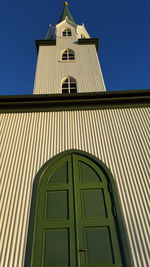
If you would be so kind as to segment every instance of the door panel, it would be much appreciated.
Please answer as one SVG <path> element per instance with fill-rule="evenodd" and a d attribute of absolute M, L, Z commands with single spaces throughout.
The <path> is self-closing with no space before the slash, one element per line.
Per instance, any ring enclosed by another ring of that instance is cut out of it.
<path fill-rule="evenodd" d="M 94 181 L 100 182 L 101 180 L 98 174 L 95 170 L 96 169 L 94 169 L 86 163 L 82 161 L 79 161 L 79 170 L 81 174 L 80 176 L 81 182 L 94 182 L 92 181 L 96 182 Z"/>
<path fill-rule="evenodd" d="M 55 184 L 64 183 L 68 183 L 68 163 L 67 161 L 62 165 L 58 166 L 58 170 L 57 168 L 52 175 L 51 174 L 49 182 L 52 184 L 54 183 Z"/>
<path fill-rule="evenodd" d="M 103 193 L 103 189 L 92 189 L 90 190 L 81 190 L 81 194 L 83 209 L 83 216 L 86 217 L 106 217 L 106 211 L 104 197 Z"/>
<path fill-rule="evenodd" d="M 68 229 L 52 229 L 50 230 L 46 230 L 44 234 L 44 257 L 43 262 L 44 260 L 44 265 L 51 265 L 49 266 L 58 265 L 67 265 L 71 264 L 69 262 L 69 233 Z"/>
<path fill-rule="evenodd" d="M 91 228 L 86 228 L 84 229 L 85 241 L 86 247 L 88 248 L 87 259 L 87 264 L 98 263 L 113 264 L 114 262 L 113 250 L 112 247 L 110 234 L 109 229 L 108 227 L 89 227 Z"/>
<path fill-rule="evenodd" d="M 68 217 L 68 205 L 69 207 L 68 198 L 68 191 L 48 191 L 47 194 L 47 201 L 46 207 L 47 205 L 46 213 L 46 217 L 47 219 L 54 218 L 62 218 L 67 219 Z"/>
<path fill-rule="evenodd" d="M 38 191 L 39 198 L 37 206 L 37 215 L 36 219 L 37 223 L 35 238 L 35 244 L 34 259 L 33 266 L 36 267 L 62 267 L 69 266 L 76 267 L 76 262 L 75 247 L 76 243 L 74 226 L 74 214 L 73 191 L 72 161 L 71 156 L 67 156 L 62 159 L 54 163 L 53 166 L 47 169 L 42 178 L 42 181 Z"/>
<path fill-rule="evenodd" d="M 34 267 L 63 267 L 67 266 L 74 267 L 106 267 L 122 267 L 120 251 L 114 219 L 112 212 L 112 207 L 110 195 L 109 195 L 107 179 L 101 169 L 94 163 L 90 160 L 84 157 L 74 154 L 72 154 L 57 161 L 44 173 L 41 184 L 39 188 L 39 198 L 37 208 L 35 243 L 34 262 Z"/>
<path fill-rule="evenodd" d="M 110 195 L 108 189 L 108 185 L 107 180 L 103 173 L 97 165 L 88 159 L 77 155 L 73 155 L 73 173 L 74 177 L 75 199 L 76 220 L 77 230 L 78 261 L 81 267 L 87 266 L 92 267 L 97 266 L 102 267 L 106 266 L 111 267 L 109 266 L 122 267 L 120 250 L 117 235 L 114 218 L 112 212 L 112 207 Z M 96 172 L 97 179 L 88 178 L 86 181 L 81 177 L 87 173 L 89 169 L 94 170 L 94 176 Z M 84 174 L 82 170 L 81 171 L 83 161 L 85 162 L 84 167 Z"/>

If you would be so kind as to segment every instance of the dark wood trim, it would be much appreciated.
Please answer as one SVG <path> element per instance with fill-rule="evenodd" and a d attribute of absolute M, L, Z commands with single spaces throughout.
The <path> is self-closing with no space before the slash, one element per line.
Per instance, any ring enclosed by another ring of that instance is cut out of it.
<path fill-rule="evenodd" d="M 99 39 L 97 38 L 81 38 L 83 39 L 78 39 L 78 44 L 81 45 L 89 45 L 94 44 L 96 48 L 96 49 L 98 53 L 98 47 Z"/>
<path fill-rule="evenodd" d="M 124 108 L 128 107 L 132 108 L 144 106 L 150 106 L 150 90 L 136 90 L 134 91 L 113 91 L 109 92 L 87 93 L 63 94 L 51 94 L 27 95 L 5 96 L 0 96 L 0 112 L 29 112 L 59 110 L 68 110 L 91 109 L 95 109 Z"/>
<path fill-rule="evenodd" d="M 56 44 L 56 39 L 46 39 L 44 40 L 38 40 L 34 41 L 36 42 L 37 53 L 39 49 L 39 46 L 55 46 Z"/>

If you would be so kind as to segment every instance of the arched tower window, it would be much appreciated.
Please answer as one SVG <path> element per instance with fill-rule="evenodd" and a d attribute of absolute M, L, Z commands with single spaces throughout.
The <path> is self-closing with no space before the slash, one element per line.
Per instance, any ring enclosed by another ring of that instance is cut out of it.
<path fill-rule="evenodd" d="M 71 29 L 67 28 L 62 31 L 62 36 L 67 36 L 65 37 L 72 36 L 72 34 Z"/>
<path fill-rule="evenodd" d="M 33 195 L 31 207 L 31 215 L 28 236 L 25 266 L 33 267 L 56 266 L 79 266 L 83 267 L 88 266 L 94 267 L 95 266 L 131 267 L 130 257 L 128 253 L 128 245 L 121 240 L 119 225 L 121 222 L 121 229 L 123 229 L 122 219 L 116 223 L 118 214 L 118 206 L 115 206 L 113 195 L 117 197 L 116 193 L 110 181 L 111 175 L 105 165 L 88 153 L 76 150 L 71 150 L 59 154 L 45 164 L 39 172 L 35 180 L 33 190 Z M 123 231 L 123 238 L 125 235 L 125 231 Z"/>
<path fill-rule="evenodd" d="M 76 93 L 77 91 L 77 86 L 76 81 L 73 77 L 69 76 L 65 78 L 64 78 L 62 82 L 62 93 Z"/>
<path fill-rule="evenodd" d="M 74 51 L 70 49 L 66 49 L 66 50 L 62 52 L 62 60 L 74 60 L 75 59 L 75 55 Z"/>
<path fill-rule="evenodd" d="M 85 39 L 86 38 L 84 34 L 81 34 L 81 39 Z"/>

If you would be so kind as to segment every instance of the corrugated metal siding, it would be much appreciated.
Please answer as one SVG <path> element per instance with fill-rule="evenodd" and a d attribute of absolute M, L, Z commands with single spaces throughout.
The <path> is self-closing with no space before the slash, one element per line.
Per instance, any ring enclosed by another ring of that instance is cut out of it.
<path fill-rule="evenodd" d="M 136 108 L 133 109 L 93 110 L 33 113 L 3 114 L 1 118 L 2 132 L 2 150 L 1 183 L 2 192 L 1 203 L 2 209 L 1 224 L 3 229 L 1 240 L 2 253 L 1 266 L 6 267 L 22 267 L 24 260 L 31 197 L 33 180 L 40 167 L 49 159 L 60 152 L 72 148 L 84 150 L 94 155 L 104 162 L 110 169 L 116 181 L 120 195 L 123 210 L 134 263 L 136 267 L 148 267 L 148 178 L 149 172 L 148 159 L 148 108 Z"/>

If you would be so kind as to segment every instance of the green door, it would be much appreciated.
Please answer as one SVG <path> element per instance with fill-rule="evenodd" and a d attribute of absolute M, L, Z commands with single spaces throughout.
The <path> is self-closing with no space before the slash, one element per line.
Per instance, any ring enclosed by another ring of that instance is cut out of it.
<path fill-rule="evenodd" d="M 64 267 L 68 266 L 75 267 L 82 267 L 86 266 L 91 267 L 114 267 L 122 267 L 119 245 L 112 208 L 111 200 L 108 188 L 107 180 L 104 174 L 97 164 L 85 157 L 75 154 L 71 154 L 57 161 L 44 172 L 38 191 L 38 199 L 36 215 L 36 225 L 34 243 L 34 248 L 32 266 L 37 267 Z"/>

